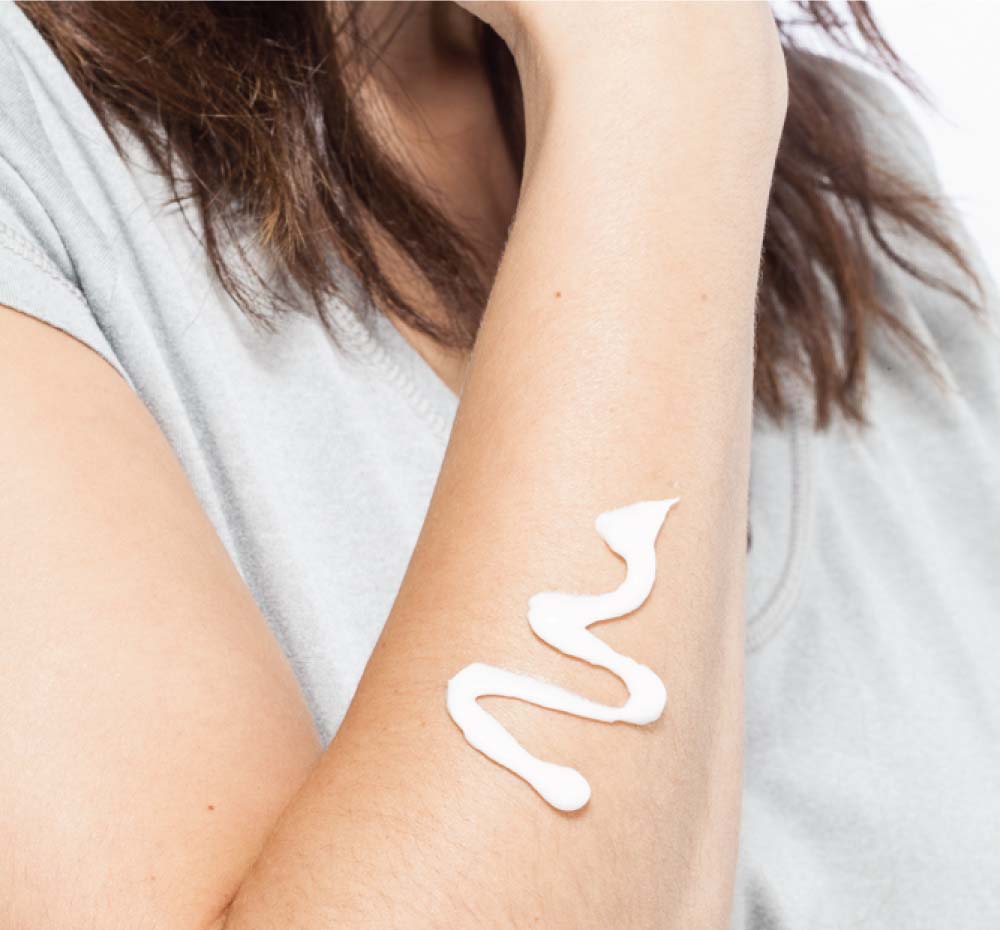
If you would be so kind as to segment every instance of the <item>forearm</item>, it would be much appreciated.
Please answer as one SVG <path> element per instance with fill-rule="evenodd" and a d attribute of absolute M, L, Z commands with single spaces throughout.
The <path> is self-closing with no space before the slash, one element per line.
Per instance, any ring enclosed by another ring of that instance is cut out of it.
<path fill-rule="evenodd" d="M 743 574 L 752 378 L 753 303 L 773 147 L 771 133 L 756 130 L 773 113 L 748 111 L 743 100 L 696 114 L 618 69 L 553 94 L 529 115 L 529 158 L 519 207 L 475 349 L 442 472 L 407 576 L 344 725 L 309 783 L 293 801 L 231 909 L 226 930 L 273 927 L 523 927 L 535 919 L 548 928 L 720 926 L 725 914 L 738 825 Z M 582 769 L 594 787 L 594 799 L 579 815 L 556 814 L 523 782 L 470 749 L 444 710 L 445 682 L 466 663 L 482 661 L 540 676 L 602 701 L 621 703 L 619 682 L 549 650 L 533 637 L 524 617 L 529 596 L 543 590 L 603 592 L 620 582 L 621 566 L 592 530 L 596 514 L 636 500 L 681 496 L 657 545 L 659 576 L 651 597 L 633 617 L 598 630 L 614 648 L 654 668 L 671 695 L 663 719 L 648 727 L 606 726 L 508 701 L 483 702 L 534 753 Z"/>

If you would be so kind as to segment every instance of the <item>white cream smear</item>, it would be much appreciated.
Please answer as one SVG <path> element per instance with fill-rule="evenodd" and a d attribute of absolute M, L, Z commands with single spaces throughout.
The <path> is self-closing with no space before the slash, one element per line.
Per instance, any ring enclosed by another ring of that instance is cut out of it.
<path fill-rule="evenodd" d="M 612 672 L 624 682 L 630 696 L 622 706 L 600 704 L 542 679 L 480 663 L 468 664 L 447 683 L 447 710 L 473 748 L 527 781 L 551 807 L 564 811 L 575 811 L 586 805 L 592 792 L 589 783 L 577 769 L 541 760 L 526 751 L 500 723 L 476 703 L 481 696 L 511 697 L 534 705 L 605 723 L 624 722 L 642 726 L 660 718 L 666 702 L 666 689 L 661 679 L 649 668 L 617 652 L 590 632 L 587 627 L 601 621 L 619 618 L 643 605 L 653 586 L 656 570 L 655 542 L 667 514 L 679 498 L 639 502 L 603 513 L 596 519 L 596 529 L 607 545 L 625 561 L 626 577 L 618 588 L 602 595 L 577 595 L 560 592 L 543 592 L 529 598 L 528 621 L 535 634 L 557 650 Z"/>

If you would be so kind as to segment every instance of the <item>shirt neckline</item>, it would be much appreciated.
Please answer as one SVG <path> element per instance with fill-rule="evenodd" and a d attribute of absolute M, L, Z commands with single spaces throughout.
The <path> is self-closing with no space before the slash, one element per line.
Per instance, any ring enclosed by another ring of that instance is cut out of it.
<path fill-rule="evenodd" d="M 337 272 L 342 285 L 342 294 L 327 307 L 338 336 L 380 373 L 381 377 L 396 388 L 442 445 L 447 443 L 458 406 L 459 399 L 385 314 L 375 309 L 360 283 L 348 268 L 340 267 Z"/>

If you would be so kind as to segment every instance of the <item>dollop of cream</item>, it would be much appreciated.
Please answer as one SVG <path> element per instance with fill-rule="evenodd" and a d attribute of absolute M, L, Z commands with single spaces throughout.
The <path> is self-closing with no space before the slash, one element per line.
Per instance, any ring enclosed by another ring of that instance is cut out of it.
<path fill-rule="evenodd" d="M 468 664 L 447 683 L 447 710 L 472 747 L 527 781 L 550 806 L 563 811 L 575 811 L 586 805 L 592 792 L 589 783 L 577 769 L 542 760 L 525 750 L 503 726 L 476 702 L 482 696 L 500 696 L 518 699 L 535 705 L 606 723 L 623 722 L 639 725 L 651 723 L 661 717 L 667 698 L 664 682 L 649 668 L 612 649 L 588 630 L 592 624 L 624 616 L 642 606 L 652 589 L 656 572 L 655 542 L 668 513 L 679 498 L 639 502 L 602 513 L 596 520 L 596 530 L 609 548 L 625 560 L 626 578 L 616 590 L 598 595 L 578 595 L 560 592 L 543 592 L 529 598 L 528 621 L 535 634 L 557 650 L 612 672 L 624 682 L 630 696 L 622 706 L 600 704 L 545 680 L 481 663 Z"/>

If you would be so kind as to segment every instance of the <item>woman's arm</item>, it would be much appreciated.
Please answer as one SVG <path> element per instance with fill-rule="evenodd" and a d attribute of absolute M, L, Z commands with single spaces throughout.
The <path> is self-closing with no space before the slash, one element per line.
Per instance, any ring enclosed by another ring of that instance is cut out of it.
<path fill-rule="evenodd" d="M 609 3 L 573 11 L 528 7 L 522 33 L 517 42 L 528 101 L 529 154 L 521 200 L 476 347 L 440 480 L 402 589 L 342 730 L 306 788 L 290 807 L 235 902 L 225 930 L 250 930 L 286 913 L 295 928 L 358 927 L 720 927 L 726 924 L 737 834 L 740 773 L 742 630 L 754 300 L 767 195 L 784 108 L 784 71 L 768 8 L 671 4 L 636 9 Z M 527 785 L 470 749 L 444 712 L 444 684 L 465 663 L 483 661 L 540 675 L 602 700 L 622 701 L 619 683 L 540 645 L 524 621 L 528 596 L 545 589 L 602 592 L 620 582 L 622 567 L 592 531 L 594 516 L 615 505 L 679 494 L 658 546 L 660 577 L 648 602 L 628 621 L 599 628 L 603 639 L 660 672 L 671 695 L 664 718 L 650 727 L 606 726 L 492 698 L 483 702 L 532 752 L 583 770 L 595 789 L 589 808 L 571 817 L 550 810 Z"/>
<path fill-rule="evenodd" d="M 294 676 L 157 425 L 139 399 L 107 362 L 55 328 L 0 306 L 0 925 L 6 930 L 158 928 L 164 930 L 202 930 L 224 908 L 252 863 L 269 829 L 320 757 L 320 744 Z"/>
<path fill-rule="evenodd" d="M 290 674 L 151 420 L 103 362 L 52 331 L 12 314 L 0 314 L 1 557 L 4 568 L 1 793 L 5 795 L 0 893 L 16 927 L 158 926 L 168 930 L 495 927 L 725 926 L 738 824 L 742 614 L 754 295 L 766 200 L 785 97 L 781 59 L 766 6 L 665 4 L 644 6 L 594 5 L 573 14 L 538 5 L 520 26 L 517 48 L 527 94 L 529 154 L 521 202 L 477 344 L 439 483 L 404 583 L 344 726 L 321 759 Z M 528 786 L 471 749 L 444 711 L 445 684 L 464 664 L 483 661 L 543 676 L 602 701 L 622 700 L 619 683 L 540 645 L 524 621 L 527 598 L 543 589 L 601 592 L 619 583 L 622 568 L 592 531 L 597 513 L 641 498 L 681 496 L 658 543 L 659 576 L 653 594 L 633 618 L 599 628 L 602 639 L 657 670 L 671 692 L 664 718 L 649 727 L 606 726 L 492 698 L 483 702 L 534 753 L 582 769 L 595 789 L 591 804 L 578 815 L 556 814 Z"/>

